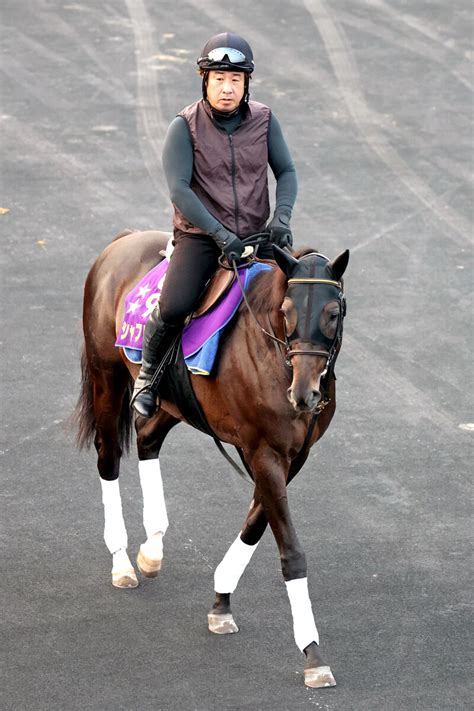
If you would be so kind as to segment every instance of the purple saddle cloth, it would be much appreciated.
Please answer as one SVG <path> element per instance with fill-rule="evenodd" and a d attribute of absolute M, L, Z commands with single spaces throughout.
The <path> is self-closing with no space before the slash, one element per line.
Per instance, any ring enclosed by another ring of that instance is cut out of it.
<path fill-rule="evenodd" d="M 187 367 L 193 374 L 210 375 L 218 349 L 220 334 L 235 314 L 243 298 L 239 284 L 235 281 L 225 296 L 207 313 L 193 320 L 184 328 L 182 336 L 182 349 Z M 129 360 L 137 363 L 141 362 L 141 352 L 145 325 L 159 300 L 169 262 L 166 258 L 144 276 L 141 280 L 126 297 L 123 321 L 117 337 L 115 345 L 123 348 Z M 246 289 L 254 276 L 259 273 L 271 269 L 270 265 L 256 262 L 239 267 L 240 284 Z"/>

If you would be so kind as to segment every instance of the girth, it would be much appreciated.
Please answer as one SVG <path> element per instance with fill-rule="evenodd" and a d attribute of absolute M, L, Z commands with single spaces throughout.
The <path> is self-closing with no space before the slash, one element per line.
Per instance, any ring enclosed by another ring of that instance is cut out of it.
<path fill-rule="evenodd" d="M 161 398 L 170 400 L 176 405 L 187 422 L 197 429 L 215 438 L 215 436 L 194 393 L 189 372 L 185 363 L 181 345 L 181 340 L 178 339 L 173 353 L 170 357 L 170 361 L 165 370 L 159 385 L 159 394 Z"/>

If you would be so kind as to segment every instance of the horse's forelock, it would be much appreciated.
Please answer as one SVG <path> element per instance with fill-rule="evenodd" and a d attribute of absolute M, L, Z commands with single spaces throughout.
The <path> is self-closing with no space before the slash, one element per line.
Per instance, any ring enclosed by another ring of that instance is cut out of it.
<path fill-rule="evenodd" d="M 301 262 L 303 269 L 310 264 L 315 266 L 318 269 L 327 267 L 330 263 L 330 259 L 315 249 L 304 248 L 293 254 L 293 256 Z M 296 264 L 292 276 L 302 276 L 304 272 L 299 271 Z"/>
<path fill-rule="evenodd" d="M 295 258 L 298 259 L 311 254 L 320 254 L 317 249 L 312 248 L 308 247 L 304 247 L 297 250 L 291 255 Z"/>

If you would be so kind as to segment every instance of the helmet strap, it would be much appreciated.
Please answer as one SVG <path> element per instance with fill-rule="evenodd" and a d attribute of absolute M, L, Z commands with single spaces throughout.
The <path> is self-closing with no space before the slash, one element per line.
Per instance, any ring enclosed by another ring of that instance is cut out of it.
<path fill-rule="evenodd" d="M 202 95 L 204 100 L 207 101 L 207 91 L 208 71 L 204 71 L 202 77 Z"/>

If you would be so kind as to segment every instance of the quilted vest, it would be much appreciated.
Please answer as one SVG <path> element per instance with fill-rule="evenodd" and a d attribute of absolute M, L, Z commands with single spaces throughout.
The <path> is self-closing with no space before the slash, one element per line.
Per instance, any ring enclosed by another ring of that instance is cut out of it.
<path fill-rule="evenodd" d="M 202 99 L 183 109 L 178 115 L 186 120 L 192 140 L 194 159 L 191 188 L 210 213 L 229 230 L 243 238 L 262 230 L 267 222 L 270 210 L 268 188 L 268 133 L 271 110 L 262 103 L 250 101 L 245 117 L 233 134 L 229 135 L 214 122 L 208 106 Z M 202 230 L 190 223 L 174 204 L 174 226 L 185 232 L 203 234 Z"/>

